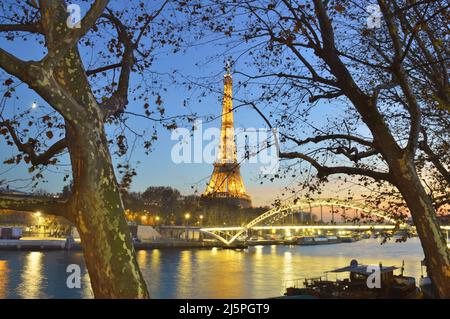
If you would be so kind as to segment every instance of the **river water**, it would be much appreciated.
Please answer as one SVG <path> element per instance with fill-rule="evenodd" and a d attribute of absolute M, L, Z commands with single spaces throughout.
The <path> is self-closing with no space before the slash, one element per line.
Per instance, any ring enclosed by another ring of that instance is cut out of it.
<path fill-rule="evenodd" d="M 357 259 L 360 263 L 377 265 L 381 261 L 385 266 L 392 265 L 401 266 L 402 260 L 405 260 L 405 275 L 415 276 L 418 281 L 420 274 L 420 262 L 424 257 L 418 238 L 413 238 L 404 243 L 389 242 L 382 245 L 375 239 L 368 239 L 353 243 L 344 243 L 320 246 L 256 246 L 243 251 L 212 249 L 197 249 L 193 250 L 175 249 L 159 249 L 137 252 L 137 258 L 153 298 L 263 298 L 281 295 L 286 280 L 307 277 L 321 276 L 325 271 L 348 265 L 352 259 Z M 0 251 L 0 298 L 91 298 L 92 294 L 87 273 L 81 252 L 66 252 L 62 251 L 44 252 L 26 252 Z M 66 267 L 71 264 L 79 264 L 82 270 L 82 283 L 81 288 L 68 289 L 66 282 L 67 278 Z M 329 278 L 335 279 L 335 274 L 330 274 Z"/>

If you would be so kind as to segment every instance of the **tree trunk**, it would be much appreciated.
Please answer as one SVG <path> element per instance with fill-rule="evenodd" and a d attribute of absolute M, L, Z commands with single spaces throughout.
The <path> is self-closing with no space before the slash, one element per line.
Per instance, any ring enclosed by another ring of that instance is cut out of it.
<path fill-rule="evenodd" d="M 412 160 L 403 159 L 398 161 L 396 167 L 393 167 L 393 172 L 398 188 L 406 202 L 410 211 L 419 236 L 426 260 L 428 271 L 433 283 L 440 298 L 450 298 L 450 253 L 436 217 L 436 213 L 431 200 L 424 188 L 416 172 L 415 166 Z"/>
<path fill-rule="evenodd" d="M 72 165 L 73 177 L 73 196 L 69 203 L 70 218 L 76 225 L 80 235 L 84 255 L 94 294 L 96 298 L 149 298 L 148 291 L 137 263 L 129 229 L 125 217 L 124 210 L 112 164 L 104 129 L 103 122 L 98 114 L 97 119 L 91 119 L 72 125 L 66 122 L 66 136 Z"/>

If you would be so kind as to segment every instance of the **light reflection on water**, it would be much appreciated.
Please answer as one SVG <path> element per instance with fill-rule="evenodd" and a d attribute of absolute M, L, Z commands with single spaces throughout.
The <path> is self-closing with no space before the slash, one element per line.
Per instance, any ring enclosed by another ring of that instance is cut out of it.
<path fill-rule="evenodd" d="M 9 281 L 9 274 L 8 261 L 4 260 L 0 260 L 0 299 L 1 299 L 7 298 L 7 289 Z"/>
<path fill-rule="evenodd" d="M 367 264 L 401 265 L 403 259 L 405 263 L 405 274 L 420 278 L 420 261 L 423 255 L 418 239 L 414 238 L 404 243 L 388 243 L 382 246 L 375 240 L 365 240 L 358 242 L 319 246 L 256 246 L 244 251 L 214 249 L 196 250 L 180 250 L 174 249 L 141 251 L 137 252 L 137 259 L 145 278 L 149 284 L 152 298 L 263 298 L 279 295 L 286 280 L 307 277 L 322 276 L 327 270 L 348 265 L 352 258 Z M 89 283 L 89 278 L 85 268 L 81 252 L 8 252 L 0 251 L 0 298 L 91 298 L 92 294 Z M 68 289 L 66 285 L 66 267 L 70 264 L 79 264 L 82 268 L 82 289 Z"/>
<path fill-rule="evenodd" d="M 43 253 L 41 252 L 31 252 L 25 257 L 25 261 L 23 271 L 21 274 L 21 282 L 17 289 L 19 297 L 27 299 L 46 298 L 45 292 L 46 284 L 46 278 L 42 271 L 43 263 L 42 265 Z"/>

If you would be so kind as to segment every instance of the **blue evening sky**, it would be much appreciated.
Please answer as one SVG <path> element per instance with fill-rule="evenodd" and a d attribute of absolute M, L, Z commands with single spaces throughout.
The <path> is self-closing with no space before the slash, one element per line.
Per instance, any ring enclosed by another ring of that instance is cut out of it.
<path fill-rule="evenodd" d="M 171 133 L 162 127 L 158 127 L 158 140 L 155 144 L 151 153 L 147 156 L 141 144 L 137 145 L 132 154 L 131 163 L 135 165 L 138 173 L 134 179 L 131 187 L 131 191 L 142 191 L 150 185 L 162 185 L 175 187 L 185 194 L 192 194 L 196 188 L 199 193 L 203 192 L 213 168 L 211 164 L 205 163 L 177 164 L 172 161 L 171 152 L 176 142 L 170 139 Z M 174 54 L 168 50 L 164 50 L 158 54 L 158 58 L 152 67 L 152 71 L 164 73 L 171 73 L 174 69 L 184 76 L 192 78 L 207 76 L 215 81 L 217 90 L 221 91 L 224 70 L 223 59 L 210 59 L 224 48 L 211 45 L 200 45 L 191 48 L 186 52 Z M 168 92 L 162 92 L 161 96 L 168 115 L 184 114 L 187 110 L 181 105 L 184 99 L 191 96 L 190 109 L 201 116 L 210 115 L 216 115 L 217 119 L 204 125 L 204 129 L 211 127 L 220 127 L 221 99 L 220 94 L 213 92 L 205 97 L 200 102 L 196 102 L 196 94 L 181 85 L 173 85 L 167 83 Z M 240 167 L 248 193 L 252 196 L 254 204 L 259 205 L 269 204 L 281 193 L 284 186 L 292 182 L 289 179 L 272 183 L 267 180 L 261 186 L 259 177 L 260 164 L 245 163 Z M 30 190 L 28 166 L 23 163 L 17 166 L 1 164 L 3 161 L 16 153 L 14 148 L 6 145 L 4 140 L 0 139 L 1 160 L 0 165 L 0 180 L 10 181 L 10 188 L 26 191 Z M 37 114 L 47 114 L 50 109 L 43 100 L 23 84 L 17 88 L 18 101 L 11 100 L 7 103 L 4 115 L 11 115 L 30 108 L 35 100 L 40 107 L 31 110 Z M 26 60 L 31 59 L 35 60 L 41 58 L 44 53 L 43 48 L 29 41 L 7 41 L 1 36 L 0 41 L 0 47 Z M 63 178 L 66 172 L 70 172 L 70 164 L 66 155 L 62 161 L 66 166 L 52 167 L 45 171 L 45 176 L 48 182 L 42 183 L 38 188 L 53 192 L 59 192 L 67 182 L 63 182 Z M 246 128 L 266 128 L 265 124 L 255 111 L 247 107 L 242 107 L 235 111 L 235 127 Z M 127 123 L 139 132 L 150 127 L 154 124 L 145 119 L 137 117 Z M 313 114 L 312 119 L 317 123 L 322 122 L 329 111 L 330 105 L 319 105 Z M 130 97 L 130 103 L 127 110 L 139 113 L 143 111 L 142 102 L 134 102 Z M 235 99 L 248 97 L 249 93 L 234 90 Z M 134 76 L 132 85 L 138 85 L 138 79 Z M 108 127 L 108 131 L 111 135 L 116 127 Z M 235 83 L 241 78 L 236 74 L 233 78 Z"/>

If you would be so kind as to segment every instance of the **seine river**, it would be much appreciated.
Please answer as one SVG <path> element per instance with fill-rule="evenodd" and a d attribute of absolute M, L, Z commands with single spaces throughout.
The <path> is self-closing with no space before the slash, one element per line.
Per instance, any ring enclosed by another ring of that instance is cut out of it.
<path fill-rule="evenodd" d="M 153 298 L 263 298 L 281 295 L 286 280 L 305 277 L 321 276 L 325 271 L 348 265 L 353 258 L 364 264 L 378 264 L 381 260 L 384 265 L 392 265 L 401 266 L 402 260 L 405 260 L 405 274 L 420 278 L 420 261 L 424 257 L 418 238 L 413 238 L 404 243 L 389 242 L 383 245 L 375 239 L 368 239 L 353 243 L 344 243 L 320 246 L 257 246 L 241 251 L 212 249 L 180 250 L 174 249 L 139 251 L 137 257 Z M 0 251 L 0 298 L 91 298 L 92 294 L 88 277 L 81 252 L 16 252 Z M 66 269 L 69 264 L 80 264 L 82 271 L 82 288 L 67 289 L 66 280 L 67 276 Z M 335 278 L 335 274 L 329 274 L 329 278 Z"/>

